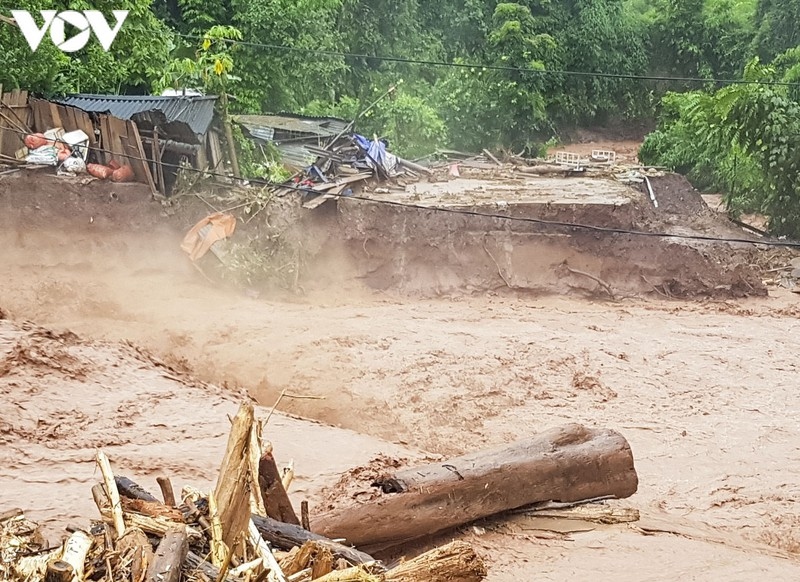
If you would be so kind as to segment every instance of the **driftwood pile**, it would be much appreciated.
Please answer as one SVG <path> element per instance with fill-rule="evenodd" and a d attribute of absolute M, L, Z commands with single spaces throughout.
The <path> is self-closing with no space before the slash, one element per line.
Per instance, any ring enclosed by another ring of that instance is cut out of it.
<path fill-rule="evenodd" d="M 388 568 L 365 551 L 378 551 L 491 515 L 554 500 L 568 504 L 597 498 L 626 497 L 635 492 L 638 482 L 629 445 L 619 433 L 569 425 L 505 447 L 399 472 L 362 485 L 373 492 L 365 497 L 347 495 L 339 505 L 310 519 L 305 502 L 299 518 L 286 492 L 294 471 L 279 471 L 269 444 L 262 444 L 261 424 L 255 421 L 253 407 L 244 403 L 235 417 L 215 488 L 207 494 L 186 486 L 177 498 L 168 478 L 159 478 L 161 501 L 126 477 L 113 474 L 108 458 L 99 450 L 96 459 L 103 480 L 91 489 L 101 518 L 85 528 L 68 527 L 71 534 L 59 547 L 48 547 L 36 524 L 26 519 L 20 509 L 0 514 L 0 580 L 63 582 L 101 581 L 118 582 L 178 582 L 184 580 L 211 582 L 364 582 L 478 582 L 486 576 L 485 564 L 467 543 L 455 541 Z"/>

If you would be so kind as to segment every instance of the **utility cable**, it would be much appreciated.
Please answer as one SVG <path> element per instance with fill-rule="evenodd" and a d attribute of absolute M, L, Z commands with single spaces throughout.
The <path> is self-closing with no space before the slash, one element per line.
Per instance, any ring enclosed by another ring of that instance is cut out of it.
<path fill-rule="evenodd" d="M 563 76 L 652 81 L 676 83 L 721 84 L 799 87 L 800 83 L 781 81 L 753 81 L 741 79 L 708 78 L 694 77 L 674 77 L 654 75 L 643 75 L 566 70 L 530 69 L 510 66 L 475 63 L 463 63 L 437 60 L 417 59 L 404 57 L 372 55 L 330 50 L 290 46 L 220 38 L 212 40 L 235 45 L 286 51 L 302 52 L 308 54 L 314 54 L 347 58 L 368 59 L 396 63 L 420 65 L 434 67 L 444 67 L 464 69 L 480 69 L 496 71 L 524 73 L 543 76 Z M 205 40 L 205 36 L 175 33 L 179 37 L 194 40 Z"/>

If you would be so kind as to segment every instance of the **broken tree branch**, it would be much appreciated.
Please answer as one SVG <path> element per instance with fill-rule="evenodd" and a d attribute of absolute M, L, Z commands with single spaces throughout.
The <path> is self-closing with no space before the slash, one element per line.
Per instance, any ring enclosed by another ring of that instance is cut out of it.
<path fill-rule="evenodd" d="M 600 285 L 608 294 L 612 300 L 616 298 L 609 284 L 604 281 L 598 277 L 586 272 L 579 270 L 571 268 L 565 261 L 562 265 L 570 273 L 586 277 L 594 281 Z"/>
<path fill-rule="evenodd" d="M 233 421 L 225 453 L 214 492 L 214 496 L 219 512 L 219 518 L 222 529 L 222 540 L 231 552 L 233 548 L 233 540 L 246 531 L 250 515 L 250 492 L 257 487 L 257 483 L 252 483 L 248 459 L 251 439 L 251 432 L 254 422 L 254 410 L 252 404 L 242 403 Z"/>
<path fill-rule="evenodd" d="M 176 507 L 176 501 L 174 491 L 170 479 L 167 477 L 163 477 L 159 476 L 156 479 L 162 494 L 164 500 L 164 504 L 170 507 Z"/>
<path fill-rule="evenodd" d="M 344 559 L 353 565 L 374 562 L 374 558 L 368 554 L 334 541 L 321 535 L 312 532 L 295 525 L 283 523 L 273 519 L 253 516 L 253 521 L 262 537 L 274 547 L 286 551 L 298 546 L 302 546 L 306 541 L 315 541 L 329 548 L 335 557 Z"/>
<path fill-rule="evenodd" d="M 295 513 L 283 484 L 277 465 L 273 456 L 269 451 L 262 455 L 258 468 L 258 479 L 261 495 L 265 503 L 267 516 L 282 522 L 300 525 L 300 521 Z"/>

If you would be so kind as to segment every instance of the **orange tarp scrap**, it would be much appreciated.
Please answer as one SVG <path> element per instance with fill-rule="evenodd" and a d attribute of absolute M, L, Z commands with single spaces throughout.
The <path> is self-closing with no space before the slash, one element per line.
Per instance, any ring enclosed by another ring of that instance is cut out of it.
<path fill-rule="evenodd" d="M 219 212 L 210 215 L 204 218 L 191 228 L 185 237 L 181 245 L 181 249 L 189 255 L 191 260 L 195 261 L 202 257 L 211 247 L 215 243 L 232 235 L 236 226 L 236 218 L 229 214 Z M 205 232 L 200 232 L 205 228 Z M 207 225 L 211 227 L 206 229 Z"/>

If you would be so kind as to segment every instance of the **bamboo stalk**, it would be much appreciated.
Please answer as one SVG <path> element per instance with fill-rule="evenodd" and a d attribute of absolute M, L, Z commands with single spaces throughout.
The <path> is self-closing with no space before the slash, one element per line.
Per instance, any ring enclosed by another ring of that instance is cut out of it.
<path fill-rule="evenodd" d="M 96 457 L 97 463 L 101 471 L 110 502 L 115 530 L 118 538 L 125 534 L 125 526 L 119 493 L 114 478 L 110 463 L 107 457 L 102 451 L 98 451 Z"/>

